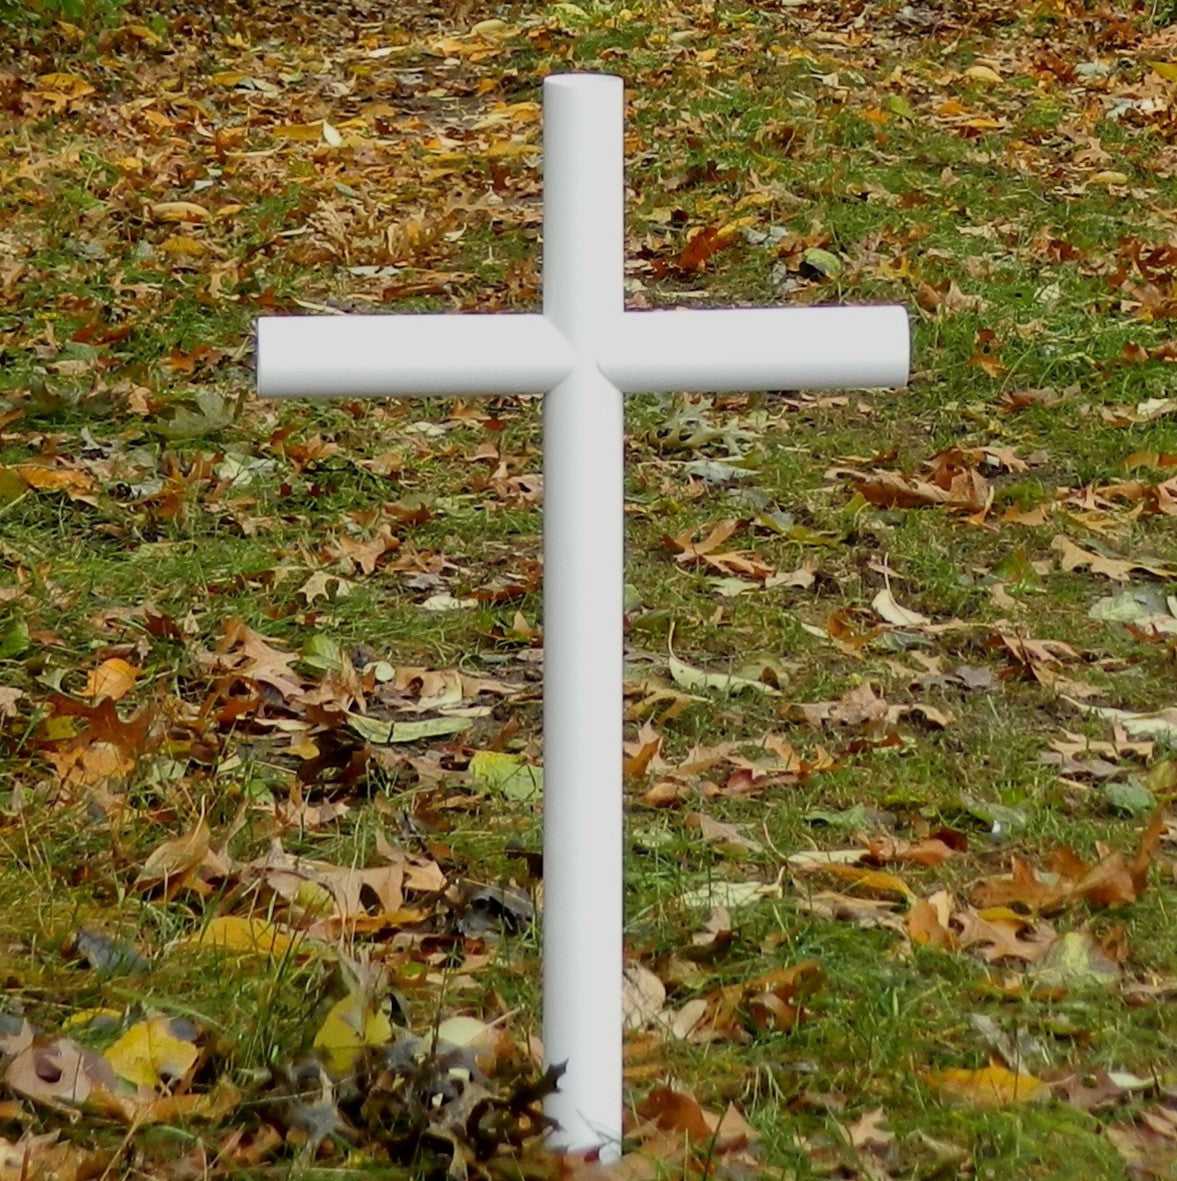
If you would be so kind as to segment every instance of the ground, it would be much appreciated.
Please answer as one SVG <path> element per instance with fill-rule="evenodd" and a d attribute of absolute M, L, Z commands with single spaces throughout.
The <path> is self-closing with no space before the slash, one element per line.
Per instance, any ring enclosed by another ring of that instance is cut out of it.
<path fill-rule="evenodd" d="M 1 1176 L 259 1174 L 276 1168 L 390 1176 L 1163 1177 L 1177 1176 L 1174 823 L 1177 639 L 1177 399 L 1170 397 L 1177 301 L 1177 37 L 1164 4 L 661 4 L 480 8 L 260 3 L 203 9 L 75 4 L 38 14 L 0 4 L 0 694 Z M 632 398 L 627 405 L 627 1085 L 632 1154 L 611 1169 L 551 1160 L 540 1148 L 538 1045 L 542 651 L 538 400 L 266 403 L 253 396 L 252 320 L 277 313 L 534 310 L 539 306 L 540 80 L 570 69 L 616 71 L 627 79 L 627 301 L 632 308 L 899 302 L 912 313 L 914 374 L 908 390 Z"/>

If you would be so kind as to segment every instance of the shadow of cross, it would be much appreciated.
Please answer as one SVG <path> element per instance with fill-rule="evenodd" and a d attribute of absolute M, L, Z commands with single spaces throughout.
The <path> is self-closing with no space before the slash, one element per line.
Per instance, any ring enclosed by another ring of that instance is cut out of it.
<path fill-rule="evenodd" d="M 623 311 L 623 87 L 620 77 L 560 74 L 544 80 L 543 314 L 374 315 L 264 318 L 258 321 L 258 389 L 264 397 L 304 397 L 545 394 L 543 428 L 544 500 L 544 806 L 543 1035 L 547 1063 L 568 1063 L 559 1092 L 548 1101 L 548 1113 L 560 1123 L 553 1143 L 575 1150 L 601 1146 L 607 1157 L 619 1151 L 622 1112 L 623 842 L 622 819 L 623 547 L 623 393 L 900 386 L 908 379 L 909 334 L 906 311 L 899 307 Z"/>

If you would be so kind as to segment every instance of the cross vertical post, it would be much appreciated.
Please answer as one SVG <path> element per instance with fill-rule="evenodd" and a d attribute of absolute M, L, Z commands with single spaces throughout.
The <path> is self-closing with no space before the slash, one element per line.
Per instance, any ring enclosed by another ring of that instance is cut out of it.
<path fill-rule="evenodd" d="M 560 74 L 544 82 L 544 243 L 543 314 L 385 315 L 261 318 L 257 334 L 258 390 L 264 396 L 359 397 L 544 393 L 544 896 L 543 1019 L 546 1063 L 568 1063 L 559 1092 L 548 1099 L 547 1112 L 560 1124 L 552 1143 L 574 1150 L 600 1148 L 604 1157 L 618 1154 L 622 1127 L 623 829 L 622 825 L 623 559 L 623 393 L 901 386 L 908 380 L 909 338 L 906 311 L 901 307 L 801 308 L 624 312 L 623 88 L 620 77 Z"/>
<path fill-rule="evenodd" d="M 597 360 L 622 318 L 624 287 L 623 86 L 620 77 L 552 77 L 545 82 L 543 295 L 544 312 L 577 353 L 574 370 L 544 399 L 544 780 L 543 1035 L 547 1061 L 569 1063 L 559 1092 L 549 1100 L 548 1113 L 560 1122 L 562 1140 L 572 1146 L 619 1143 L 621 1130 L 623 861 L 622 766 L 624 430 L 621 391 L 602 374 Z"/>

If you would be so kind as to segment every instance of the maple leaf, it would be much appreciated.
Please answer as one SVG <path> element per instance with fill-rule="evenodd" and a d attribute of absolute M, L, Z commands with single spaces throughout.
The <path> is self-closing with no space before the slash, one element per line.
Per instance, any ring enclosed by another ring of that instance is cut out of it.
<path fill-rule="evenodd" d="M 292 667 L 298 659 L 298 654 L 285 652 L 269 643 L 266 638 L 252 629 L 240 617 L 226 620 L 222 628 L 222 638 L 214 653 L 199 653 L 195 659 L 210 675 L 230 681 L 239 680 L 273 689 L 286 701 L 296 700 L 307 686 L 303 679 Z"/>
<path fill-rule="evenodd" d="M 1012 960 L 1030 964 L 1037 963 L 1055 942 L 1057 934 L 1048 923 L 1030 921 L 1027 917 L 1002 906 L 993 906 L 980 910 L 969 908 L 954 912 L 951 919 L 951 927 L 956 933 L 956 944 L 961 948 L 978 948 L 980 956 L 990 963 Z"/>
<path fill-rule="evenodd" d="M 916 508 L 940 505 L 970 513 L 979 519 L 987 513 L 993 501 L 993 491 L 987 480 L 972 466 L 963 452 L 954 448 L 935 457 L 924 465 L 925 476 L 918 477 L 880 471 L 867 475 L 855 472 L 850 473 L 857 491 L 872 504 L 888 508 Z"/>
<path fill-rule="evenodd" d="M 1061 848 L 1051 855 L 1047 872 L 1036 871 L 1020 857 L 1011 858 L 1011 872 L 1008 876 L 988 878 L 976 884 L 972 891 L 972 901 L 979 907 L 1002 907 L 1016 904 L 1044 914 L 1054 913 L 1083 900 L 1097 906 L 1113 907 L 1124 906 L 1135 901 L 1145 888 L 1148 871 L 1165 827 L 1163 810 L 1158 808 L 1144 829 L 1136 854 L 1129 862 L 1118 852 L 1112 852 L 1089 866 L 1068 848 Z"/>
<path fill-rule="evenodd" d="M 1148 573 L 1157 578 L 1166 580 L 1177 577 L 1177 570 L 1160 564 L 1131 559 L 1112 558 L 1084 549 L 1060 533 L 1052 539 L 1051 548 L 1060 554 L 1059 567 L 1066 572 L 1087 568 L 1093 573 L 1121 582 L 1128 582 L 1133 571 L 1138 570 Z"/>

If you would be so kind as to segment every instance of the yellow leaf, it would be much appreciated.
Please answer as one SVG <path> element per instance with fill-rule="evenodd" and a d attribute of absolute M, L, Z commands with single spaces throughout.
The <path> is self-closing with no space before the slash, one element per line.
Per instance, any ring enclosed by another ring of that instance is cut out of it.
<path fill-rule="evenodd" d="M 1150 61 L 1149 63 L 1150 68 L 1164 80 L 1172 82 L 1177 82 L 1177 63 L 1172 62 Z"/>
<path fill-rule="evenodd" d="M 316 143 L 322 140 L 324 132 L 324 124 L 320 122 L 314 123 L 292 124 L 277 124 L 271 130 L 271 135 L 280 139 L 287 139 L 301 142 Z"/>
<path fill-rule="evenodd" d="M 186 1077 L 196 1062 L 199 1052 L 197 1046 L 182 1034 L 192 1031 L 185 1028 L 186 1023 L 160 1016 L 136 1023 L 105 1051 L 104 1057 L 119 1077 L 137 1085 L 157 1089 L 164 1085 L 166 1078 L 178 1080 Z"/>
<path fill-rule="evenodd" d="M 832 864 L 824 867 L 825 873 L 845 879 L 848 883 L 847 888 L 859 893 L 874 897 L 880 896 L 887 897 L 897 896 L 904 899 L 914 899 L 914 893 L 903 880 L 894 874 L 852 865 Z"/>
<path fill-rule="evenodd" d="M 46 89 L 79 97 L 94 92 L 94 87 L 83 77 L 69 73 L 57 72 L 38 75 L 37 81 L 40 86 Z"/>
<path fill-rule="evenodd" d="M 160 244 L 160 250 L 171 259 L 198 258 L 208 253 L 208 245 L 198 239 L 182 234 L 177 234 L 170 237 Z"/>
<path fill-rule="evenodd" d="M 538 145 L 534 142 L 522 142 L 514 140 L 500 140 L 490 143 L 481 153 L 485 158 L 498 159 L 520 157 L 537 154 L 539 150 Z"/>
<path fill-rule="evenodd" d="M 150 203 L 147 209 L 154 220 L 165 222 L 202 222 L 208 220 L 210 216 L 209 211 L 202 206 L 193 202 L 183 201 L 169 201 L 165 202 Z"/>
<path fill-rule="evenodd" d="M 342 146 L 343 140 L 343 136 L 334 126 L 324 119 L 321 125 L 322 140 L 330 146 L 337 147 Z"/>
<path fill-rule="evenodd" d="M 257 954 L 279 959 L 299 950 L 303 938 L 299 933 L 284 930 L 262 919 L 233 916 L 217 916 L 202 931 L 177 941 L 175 945 L 211 948 L 227 952 L 246 954 Z"/>
<path fill-rule="evenodd" d="M 1000 83 L 1002 80 L 1001 76 L 997 71 L 990 67 L 985 65 L 974 65 L 965 71 L 964 76 L 976 81 L 981 81 L 989 83 Z"/>
<path fill-rule="evenodd" d="M 97 1007 L 81 1010 L 72 1014 L 63 1021 L 61 1025 L 62 1031 L 85 1027 L 100 1020 L 115 1021 L 121 1024 L 123 1014 L 121 1010 L 114 1009 L 107 1007 Z"/>
<path fill-rule="evenodd" d="M 248 73 L 243 71 L 223 71 L 211 75 L 209 79 L 214 85 L 232 87 L 237 85 L 249 77 Z"/>
<path fill-rule="evenodd" d="M 156 46 L 162 44 L 161 38 L 150 28 L 142 24 L 129 24 L 121 27 L 118 31 L 126 34 L 148 45 Z"/>
<path fill-rule="evenodd" d="M 1129 177 L 1123 172 L 1111 170 L 1103 170 L 1094 174 L 1087 179 L 1087 185 L 1103 186 L 1124 185 L 1129 184 Z"/>
<path fill-rule="evenodd" d="M 320 916 L 330 915 L 336 909 L 337 903 L 336 898 L 328 888 L 321 883 L 309 880 L 301 883 L 296 891 L 293 902 L 308 914 Z"/>
<path fill-rule="evenodd" d="M 455 1046 L 464 1047 L 486 1042 L 493 1036 L 496 1027 L 471 1016 L 463 1015 L 455 1015 L 440 1022 L 436 1031 L 437 1040 Z"/>
<path fill-rule="evenodd" d="M 470 1016 L 454 1016 L 440 1022 L 435 1033 L 439 1042 L 472 1050 L 475 1056 L 475 1062 L 486 1074 L 494 1075 L 500 1056 L 509 1050 L 509 1040 L 500 1022 L 486 1023 Z"/>
<path fill-rule="evenodd" d="M 511 35 L 513 31 L 503 19 L 492 18 L 481 21 L 472 26 L 470 31 L 472 35 L 491 40 Z"/>
<path fill-rule="evenodd" d="M 1031 1102 L 1046 1099 L 1050 1094 L 1050 1087 L 1041 1080 L 1031 1075 L 1011 1071 L 1001 1065 L 975 1070 L 953 1068 L 929 1073 L 928 1081 L 946 1094 L 985 1106 L 1000 1106 L 1014 1102 Z"/>
<path fill-rule="evenodd" d="M 110 658 L 88 673 L 83 695 L 95 700 L 108 698 L 112 701 L 119 701 L 130 691 L 141 669 L 120 658 Z"/>
<path fill-rule="evenodd" d="M 349 1073 L 363 1049 L 383 1045 L 391 1040 L 392 1026 L 388 1015 L 371 1001 L 367 1001 L 360 995 L 350 994 L 332 1006 L 314 1040 L 313 1046 L 319 1053 L 328 1072 L 337 1076 Z"/>

